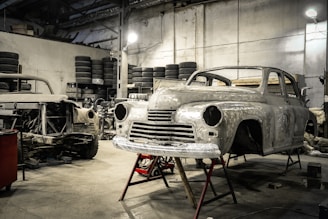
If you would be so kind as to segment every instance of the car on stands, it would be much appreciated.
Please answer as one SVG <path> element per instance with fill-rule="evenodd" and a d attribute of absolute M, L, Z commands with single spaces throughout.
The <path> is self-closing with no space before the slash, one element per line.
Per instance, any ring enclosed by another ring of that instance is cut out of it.
<path fill-rule="evenodd" d="M 306 108 L 304 90 L 299 88 L 294 76 L 278 68 L 257 66 L 228 66 L 196 71 L 185 81 L 176 81 L 165 79 L 154 81 L 154 93 L 150 96 L 148 101 L 129 101 L 118 103 L 115 108 L 114 112 L 116 124 L 116 135 L 113 139 L 113 144 L 118 148 L 132 152 L 162 156 L 202 158 L 216 158 L 226 153 L 231 153 L 239 155 L 248 154 L 254 154 L 265 155 L 299 148 L 303 146 L 304 135 L 305 131 L 316 133 L 316 117 Z"/>
<path fill-rule="evenodd" d="M 19 144 L 23 152 L 24 162 L 28 161 L 32 159 L 40 161 L 50 158 L 58 158 L 62 155 L 69 153 L 83 158 L 90 159 L 96 155 L 98 150 L 98 121 L 97 114 L 91 109 L 82 108 L 75 102 L 71 100 L 65 95 L 58 95 L 54 93 L 48 81 L 39 77 L 22 74 L 8 73 L 0 73 L 0 124 L 3 129 L 16 129 L 21 132 Z"/>

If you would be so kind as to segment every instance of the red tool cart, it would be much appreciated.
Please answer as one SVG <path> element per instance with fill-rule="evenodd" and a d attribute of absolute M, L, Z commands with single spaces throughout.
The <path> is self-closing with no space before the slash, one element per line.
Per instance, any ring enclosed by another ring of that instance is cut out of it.
<path fill-rule="evenodd" d="M 13 130 L 0 130 L 0 189 L 4 187 L 5 187 L 8 192 L 11 188 L 11 184 L 15 181 L 17 180 L 17 131 Z"/>

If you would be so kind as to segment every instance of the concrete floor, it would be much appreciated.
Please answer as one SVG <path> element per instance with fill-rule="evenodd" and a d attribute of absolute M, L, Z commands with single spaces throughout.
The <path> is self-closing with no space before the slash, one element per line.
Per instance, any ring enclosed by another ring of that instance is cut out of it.
<path fill-rule="evenodd" d="M 170 188 L 166 188 L 162 180 L 157 180 L 129 187 L 124 201 L 118 201 L 124 188 L 136 158 L 136 154 L 116 149 L 112 145 L 111 141 L 100 141 L 100 147 L 97 156 L 91 160 L 73 160 L 72 164 L 65 164 L 54 166 L 46 166 L 38 169 L 26 171 L 26 180 L 23 182 L 21 171 L 18 172 L 18 180 L 13 183 L 11 191 L 0 190 L 0 219 L 7 219 L 21 218 L 28 219 L 52 218 L 87 219 L 91 218 L 144 219 L 168 219 L 193 218 L 195 212 L 187 198 L 177 170 L 172 174 L 166 175 Z M 228 169 L 237 198 L 238 204 L 234 204 L 230 195 L 202 207 L 199 218 L 318 218 L 319 212 L 319 204 L 328 198 L 328 165 L 327 158 L 318 158 L 302 155 L 301 158 L 303 169 L 293 166 L 285 176 L 281 174 L 284 170 L 287 159 L 287 155 L 272 155 L 265 157 L 247 155 L 247 163 L 242 159 L 232 160 Z M 195 168 L 195 161 L 191 159 L 181 159 L 188 177 L 192 182 L 190 183 L 197 200 L 201 193 L 203 182 L 198 182 L 205 178 L 202 170 Z M 307 188 L 307 162 L 317 162 L 322 164 L 321 188 Z M 215 170 L 212 179 L 217 191 L 227 192 L 227 187 L 223 172 L 219 164 Z M 273 189 L 268 187 L 270 182 L 281 184 L 281 188 Z M 134 180 L 145 178 L 135 174 Z M 212 194 L 210 189 L 206 197 L 210 198 Z M 206 164 L 210 161 L 205 159 Z"/>

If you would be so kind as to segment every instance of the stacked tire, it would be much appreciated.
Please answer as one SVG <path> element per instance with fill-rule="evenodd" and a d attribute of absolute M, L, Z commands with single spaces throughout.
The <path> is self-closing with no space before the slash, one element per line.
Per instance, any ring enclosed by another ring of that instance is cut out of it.
<path fill-rule="evenodd" d="M 179 65 L 177 64 L 167 64 L 165 70 L 165 78 L 170 79 L 177 79 L 179 74 Z"/>
<path fill-rule="evenodd" d="M 142 85 L 140 85 L 144 88 L 152 88 L 153 86 L 153 68 L 145 67 L 143 67 L 142 70 Z"/>
<path fill-rule="evenodd" d="M 132 70 L 132 83 L 133 83 L 135 87 L 141 87 L 142 85 L 142 67 L 133 67 Z"/>
<path fill-rule="evenodd" d="M 104 84 L 104 80 L 103 65 L 103 61 L 101 60 L 91 60 L 92 64 L 92 84 L 102 85 Z"/>
<path fill-rule="evenodd" d="M 153 77 L 156 78 L 165 78 L 165 67 L 154 67 L 153 70 Z"/>
<path fill-rule="evenodd" d="M 178 78 L 184 80 L 188 79 L 193 72 L 197 70 L 197 66 L 196 62 L 183 62 L 179 63 L 179 73 Z"/>
<path fill-rule="evenodd" d="M 76 56 L 75 59 L 76 80 L 77 83 L 86 84 L 91 84 L 92 82 L 92 69 L 91 67 L 92 63 L 90 57 L 86 56 Z"/>
<path fill-rule="evenodd" d="M 133 65 L 130 65 L 129 63 L 128 68 L 128 84 L 133 84 L 132 77 L 133 79 L 133 68 L 137 66 Z"/>
<path fill-rule="evenodd" d="M 111 58 L 107 57 L 106 57 L 102 59 L 103 63 L 103 67 L 104 81 L 104 85 L 108 86 L 109 87 L 113 87 L 114 82 L 113 84 L 114 71 L 113 66 L 114 68 L 114 62 Z"/>
<path fill-rule="evenodd" d="M 113 86 L 112 84 L 113 88 L 116 88 L 117 82 L 117 69 L 118 65 L 117 61 L 114 61 L 113 66 Z"/>
<path fill-rule="evenodd" d="M 0 72 L 3 73 L 9 73 L 7 74 L 14 73 L 18 73 L 19 71 L 19 54 L 11 52 L 1 51 L 0 52 Z"/>
<path fill-rule="evenodd" d="M 150 88 L 153 87 L 153 68 L 145 67 L 133 67 L 132 77 L 132 81 L 136 87 Z"/>

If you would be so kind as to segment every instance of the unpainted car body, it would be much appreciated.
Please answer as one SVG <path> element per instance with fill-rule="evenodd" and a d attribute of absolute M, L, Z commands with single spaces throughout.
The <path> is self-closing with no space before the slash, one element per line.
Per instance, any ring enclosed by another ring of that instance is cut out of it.
<path fill-rule="evenodd" d="M 58 157 L 66 151 L 73 152 L 85 159 L 89 159 L 95 156 L 98 150 L 98 120 L 97 116 L 92 109 L 86 109 L 82 108 L 76 103 L 68 99 L 67 95 L 55 95 L 48 81 L 38 77 L 20 74 L 6 74 L 0 73 L 0 82 L 4 88 L 7 84 L 8 89 L 3 89 L 0 93 L 0 119 L 3 128 L 18 129 L 21 133 L 22 140 L 24 147 L 24 154 L 25 160 L 37 156 L 37 159 L 44 159 L 48 156 Z"/>
<path fill-rule="evenodd" d="M 117 104 L 115 110 L 116 128 L 117 134 L 113 140 L 114 145 L 119 148 L 133 152 L 164 156 L 203 158 L 216 158 L 228 152 L 241 155 L 251 153 L 265 155 L 298 148 L 303 146 L 304 132 L 308 126 L 314 134 L 316 131 L 315 118 L 304 104 L 304 99 L 294 77 L 290 74 L 282 70 L 270 67 L 248 66 L 239 67 L 229 66 L 194 72 L 182 86 L 180 81 L 174 86 L 172 82 L 165 86 L 154 84 L 158 87 L 148 101 L 129 101 Z"/>

